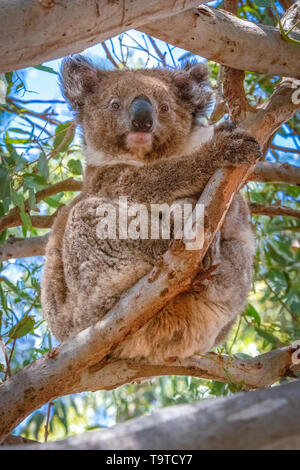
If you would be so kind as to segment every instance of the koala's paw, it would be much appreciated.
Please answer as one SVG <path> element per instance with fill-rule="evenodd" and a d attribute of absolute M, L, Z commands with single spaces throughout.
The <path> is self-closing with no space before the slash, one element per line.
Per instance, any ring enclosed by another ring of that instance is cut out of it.
<path fill-rule="evenodd" d="M 219 132 L 231 132 L 237 129 L 237 125 L 231 121 L 225 121 L 220 124 L 216 126 L 215 126 L 214 130 L 215 134 Z"/>
<path fill-rule="evenodd" d="M 262 157 L 262 154 L 258 143 L 253 136 L 252 136 L 247 132 L 234 126 L 218 129 L 215 137 L 218 142 L 218 146 L 223 155 L 223 159 L 229 164 L 233 164 L 235 165 L 245 163 L 251 163 Z"/>

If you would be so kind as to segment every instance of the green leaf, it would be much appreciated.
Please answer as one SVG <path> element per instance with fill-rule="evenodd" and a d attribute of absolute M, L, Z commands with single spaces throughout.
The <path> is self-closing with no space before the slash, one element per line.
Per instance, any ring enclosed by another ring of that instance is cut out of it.
<path fill-rule="evenodd" d="M 24 316 L 18 323 L 9 330 L 8 335 L 11 340 L 17 339 L 22 337 L 29 333 L 34 328 L 35 322 L 34 318 L 33 317 L 28 315 L 29 316 Z"/>
<path fill-rule="evenodd" d="M 68 167 L 73 174 L 77 175 L 81 175 L 83 172 L 82 165 L 80 160 L 71 159 L 68 163 Z"/>
<path fill-rule="evenodd" d="M 29 215 L 25 210 L 24 199 L 23 195 L 20 194 L 15 192 L 12 192 L 11 196 L 12 200 L 15 205 L 15 206 L 19 207 L 20 211 L 20 217 L 24 227 L 25 231 L 30 228 L 32 227 L 32 225 L 31 220 Z"/>
<path fill-rule="evenodd" d="M 218 381 L 213 381 L 212 386 L 210 392 L 212 395 L 219 396 L 224 395 L 226 390 L 226 384 L 223 383 Z"/>
<path fill-rule="evenodd" d="M 71 121 L 67 121 L 67 122 L 60 124 L 57 128 L 55 134 L 55 136 L 53 146 L 55 150 L 64 140 L 65 142 L 59 150 L 61 152 L 65 152 L 68 148 L 74 137 L 75 131 L 74 127 L 71 133 L 69 129 L 72 124 L 73 127 L 73 122 Z M 70 133 L 70 134 L 68 138 L 66 140 L 66 133 Z"/>
<path fill-rule="evenodd" d="M 63 196 L 63 193 L 58 193 L 57 195 L 50 197 L 45 198 L 44 201 L 45 202 L 51 207 L 55 208 L 56 209 L 61 205 L 60 201 Z"/>
<path fill-rule="evenodd" d="M 46 180 L 43 176 L 36 174 L 25 174 L 23 175 L 24 179 L 24 183 L 25 183 L 27 188 L 38 189 L 36 190 L 44 188 L 44 186 L 48 184 Z"/>
<path fill-rule="evenodd" d="M 29 190 L 29 207 L 31 210 L 35 210 L 36 208 L 36 200 L 34 191 L 31 187 Z"/>
<path fill-rule="evenodd" d="M 58 75 L 58 72 L 57 72 L 52 68 L 48 66 L 42 65 L 37 65 L 32 67 L 38 70 L 43 71 L 57 75 Z"/>
<path fill-rule="evenodd" d="M 32 226 L 31 219 L 28 213 L 26 212 L 25 212 L 24 208 L 20 208 L 20 214 L 21 220 L 23 224 L 25 230 L 30 229 Z"/>
<path fill-rule="evenodd" d="M 5 78 L 7 82 L 8 85 L 11 85 L 12 84 L 12 80 L 13 72 L 8 72 L 6 73 L 5 74 Z"/>
<path fill-rule="evenodd" d="M 262 329 L 257 327 L 255 329 L 259 336 L 260 336 L 266 340 L 268 342 L 274 345 L 278 345 L 279 341 L 280 340 L 273 335 L 273 334 Z"/>
<path fill-rule="evenodd" d="M 260 316 L 256 309 L 255 309 L 253 305 L 249 304 L 248 305 L 245 311 L 245 315 L 253 318 L 259 327 L 261 326 L 261 321 Z"/>
<path fill-rule="evenodd" d="M 237 353 L 233 355 L 233 357 L 242 361 L 243 361 L 247 362 L 249 359 L 253 359 L 251 358 L 253 357 L 245 353 L 239 352 L 241 353 Z"/>
<path fill-rule="evenodd" d="M 46 156 L 44 152 L 41 152 L 38 162 L 38 170 L 41 176 L 42 176 L 47 180 L 49 177 L 49 170 L 48 161 Z"/>
<path fill-rule="evenodd" d="M 19 293 L 18 289 L 9 279 L 5 278 L 3 278 L 3 282 L 16 294 L 18 294 Z"/>
<path fill-rule="evenodd" d="M 271 3 L 271 1 L 269 0 L 255 0 L 256 5 L 260 7 L 266 7 L 270 5 Z"/>
<path fill-rule="evenodd" d="M 30 134 L 30 132 L 29 131 L 18 128 L 14 128 L 13 127 L 9 128 L 9 131 L 12 132 L 24 134 Z"/>
<path fill-rule="evenodd" d="M 2 166 L 1 168 L 0 166 L 0 199 L 4 200 L 5 198 L 10 196 L 10 175 L 8 171 Z"/>
<path fill-rule="evenodd" d="M 20 209 L 24 208 L 24 197 L 20 194 L 13 191 L 11 194 L 11 198 L 14 205 L 19 207 Z"/>

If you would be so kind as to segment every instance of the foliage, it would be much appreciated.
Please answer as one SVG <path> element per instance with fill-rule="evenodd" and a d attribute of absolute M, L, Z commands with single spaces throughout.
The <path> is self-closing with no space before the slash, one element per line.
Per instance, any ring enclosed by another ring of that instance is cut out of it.
<path fill-rule="evenodd" d="M 57 193 L 38 201 L 40 191 L 68 178 L 82 179 L 83 161 L 80 139 L 57 87 L 57 62 L 38 66 L 34 70 L 42 82 L 52 77 L 51 86 L 56 96 L 50 97 L 49 90 L 44 87 L 39 96 L 31 88 L 31 69 L 2 75 L 0 83 L 0 219 L 15 209 L 20 213 L 20 225 L 5 229 L 0 236 L 1 245 L 16 237 L 33 237 L 46 233 L 48 229 L 33 226 L 32 215 L 44 216 L 53 214 L 61 206 L 74 198 L 74 192 Z M 299 219 L 278 217 L 253 216 L 252 221 L 257 239 L 257 249 L 255 263 L 255 275 L 248 305 L 223 348 L 224 352 L 229 354 L 252 355 L 291 343 L 300 336 L 300 262 Z M 128 385 L 111 392 L 88 393 L 56 400 L 50 410 L 45 406 L 25 420 L 17 431 L 27 437 L 43 440 L 48 411 L 50 411 L 49 439 L 55 439 L 97 427 L 108 426 L 117 421 L 123 421 L 165 406 L 196 401 L 240 391 L 242 384 L 234 384 L 228 375 L 228 384 L 188 377 L 170 377 L 157 378 L 145 383 Z M 49 351 L 55 343 L 42 317 L 40 303 L 40 284 L 43 258 L 37 257 L 5 261 L 0 264 L 0 334 L 2 349 L 6 351 L 10 367 L 6 364 L 4 353 L 0 367 L 0 381 Z M 135 32 L 128 32 L 104 44 L 107 68 L 117 63 L 119 67 L 165 64 L 173 67 L 187 59 L 194 58 L 191 54 Z M 245 194 L 249 201 L 266 205 L 281 204 L 297 209 L 300 196 L 300 188 L 292 185 L 264 183 L 249 183 L 245 189 Z M 300 121 L 297 115 L 279 130 L 266 157 L 272 161 L 285 161 L 299 166 Z M 249 101 L 256 105 L 269 97 L 280 78 L 246 72 L 245 87 Z M 247 0 L 239 3 L 238 16 L 271 25 L 276 25 L 276 15 L 269 2 Z M 208 61 L 215 89 L 219 87 L 219 65 Z M 282 7 L 277 3 L 278 12 L 282 13 Z"/>

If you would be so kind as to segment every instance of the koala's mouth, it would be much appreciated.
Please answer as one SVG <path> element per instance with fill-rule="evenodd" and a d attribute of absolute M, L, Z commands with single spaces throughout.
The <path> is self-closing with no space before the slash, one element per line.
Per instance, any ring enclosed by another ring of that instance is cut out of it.
<path fill-rule="evenodd" d="M 150 150 L 152 146 L 153 139 L 153 135 L 152 132 L 130 132 L 127 136 L 127 144 L 130 150 L 139 150 L 139 151 L 143 150 L 146 152 Z"/>

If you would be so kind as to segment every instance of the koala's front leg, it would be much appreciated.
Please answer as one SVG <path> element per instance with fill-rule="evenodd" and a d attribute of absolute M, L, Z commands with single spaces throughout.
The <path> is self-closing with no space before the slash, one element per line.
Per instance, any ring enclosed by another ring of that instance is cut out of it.
<path fill-rule="evenodd" d="M 259 145 L 251 135 L 241 129 L 225 130 L 221 127 L 216 129 L 214 136 L 211 140 L 201 145 L 193 154 L 175 158 L 160 160 L 137 170 L 133 170 L 131 175 L 126 177 L 126 186 L 132 188 L 132 195 L 135 200 L 164 203 L 171 203 L 177 199 L 182 198 L 189 197 L 201 194 L 209 179 L 218 168 L 245 163 L 251 163 L 261 157 L 261 153 Z"/>

